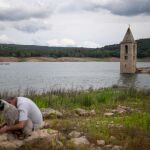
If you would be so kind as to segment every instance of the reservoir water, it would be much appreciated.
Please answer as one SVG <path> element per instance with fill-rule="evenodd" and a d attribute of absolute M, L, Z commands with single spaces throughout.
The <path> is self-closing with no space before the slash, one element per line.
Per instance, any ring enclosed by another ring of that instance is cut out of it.
<path fill-rule="evenodd" d="M 0 65 L 0 90 L 1 92 L 5 90 L 10 91 L 16 91 L 19 89 L 23 90 L 28 88 L 32 88 L 38 91 L 53 89 L 58 89 L 62 88 L 69 89 L 87 89 L 91 87 L 96 88 L 109 87 L 115 84 L 117 85 L 124 86 L 140 88 L 150 88 L 150 74 L 142 74 L 124 75 L 120 74 L 120 66 L 119 62 L 35 62 L 21 62 L 17 63 L 10 63 L 6 65 Z M 150 62 L 141 62 L 137 63 L 137 67 L 150 67 Z"/>

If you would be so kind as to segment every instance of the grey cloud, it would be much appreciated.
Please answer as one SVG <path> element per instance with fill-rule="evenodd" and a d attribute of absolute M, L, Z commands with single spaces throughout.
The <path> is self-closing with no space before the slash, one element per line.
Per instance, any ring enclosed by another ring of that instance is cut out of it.
<path fill-rule="evenodd" d="M 104 9 L 114 14 L 122 16 L 132 16 L 142 14 L 150 15 L 150 0 L 107 0 L 103 1 L 97 0 L 68 0 L 68 3 L 66 2 L 59 8 L 61 12 L 72 12 L 85 11 L 89 11 L 98 12 Z"/>
<path fill-rule="evenodd" d="M 15 29 L 23 32 L 34 33 L 40 30 L 47 30 L 50 28 L 48 24 L 44 22 L 47 19 L 49 19 L 51 14 L 53 13 L 54 9 L 53 7 L 55 3 L 54 4 L 52 0 L 39 0 L 35 1 L 31 0 L 25 0 L 27 1 L 22 0 L 16 1 L 18 0 L 1 0 L 0 3 L 0 30 L 2 30 L 10 28 L 15 28 Z M 56 2 L 58 0 L 54 1 Z"/>
<path fill-rule="evenodd" d="M 19 23 L 15 24 L 13 27 L 18 30 L 24 32 L 30 33 L 34 33 L 40 30 L 49 30 L 51 26 L 52 25 L 48 25 L 44 23 L 41 23 L 43 22 L 38 20 L 36 21 L 24 22 L 26 21 Z"/>
<path fill-rule="evenodd" d="M 0 23 L 0 30 L 5 30 L 7 28 L 4 24 Z"/>
<path fill-rule="evenodd" d="M 9 21 L 5 22 L 0 22 L 0 31 L 9 29 L 13 29 L 12 28 L 23 32 L 30 33 L 35 33 L 41 30 L 50 30 L 52 25 L 48 22 L 46 22 L 41 19 L 31 19 L 29 20 L 18 21 L 10 22 L 11 21 L 7 22 Z"/>
<path fill-rule="evenodd" d="M 16 9 L 12 9 L 3 11 L 0 10 L 0 20 L 3 21 L 15 21 L 28 19 L 33 18 L 44 18 L 48 17 L 51 13 L 51 12 L 47 10 L 43 11 L 38 10 L 32 11 L 30 11 L 26 10 L 28 11 L 21 9 L 23 8 L 14 8 Z"/>
<path fill-rule="evenodd" d="M 22 0 L 16 1 L 18 0 L 0 0 L 4 3 L 3 4 L 2 6 L 0 1 L 0 21 L 15 21 L 28 20 L 34 18 L 39 19 L 48 18 L 53 12 L 57 11 L 57 13 L 67 12 L 65 13 L 76 12 L 86 11 L 97 12 L 102 11 L 102 9 L 106 10 L 112 13 L 113 14 L 124 16 L 132 16 L 142 14 L 150 15 L 150 0 L 102 0 L 104 1 L 98 0 L 35 0 L 37 1 L 31 0 L 25 0 L 27 1 Z"/>
<path fill-rule="evenodd" d="M 16 21 L 25 20 L 33 18 L 41 19 L 43 18 L 47 18 L 51 15 L 54 10 L 54 4 L 52 0 L 47 0 L 49 1 L 43 0 L 42 1 L 40 0 L 35 1 L 29 0 L 31 1 L 27 0 L 26 1 L 22 0 L 16 1 L 18 0 L 2 0 L 2 2 L 0 2 L 0 21 Z"/>
<path fill-rule="evenodd" d="M 132 16 L 142 14 L 150 15 L 150 0 L 124 0 L 125 1 L 120 0 L 117 4 L 117 2 L 113 2 L 102 7 L 110 11 L 111 13 L 123 16 Z"/>

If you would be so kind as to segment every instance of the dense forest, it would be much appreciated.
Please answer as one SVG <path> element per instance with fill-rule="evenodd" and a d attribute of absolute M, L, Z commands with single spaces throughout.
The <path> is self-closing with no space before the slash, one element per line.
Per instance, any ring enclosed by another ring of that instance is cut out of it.
<path fill-rule="evenodd" d="M 24 45 L 6 44 L 0 44 L 0 56 L 7 57 L 56 57 L 54 58 L 61 57 L 92 57 L 96 58 L 113 57 L 119 57 L 120 53 L 119 49 L 119 44 L 117 44 L 105 46 L 101 48 L 91 48 L 73 47 L 54 47 L 42 46 L 28 45 Z M 150 57 L 150 38 L 146 39 L 143 39 L 137 40 L 138 48 L 138 58 Z"/>

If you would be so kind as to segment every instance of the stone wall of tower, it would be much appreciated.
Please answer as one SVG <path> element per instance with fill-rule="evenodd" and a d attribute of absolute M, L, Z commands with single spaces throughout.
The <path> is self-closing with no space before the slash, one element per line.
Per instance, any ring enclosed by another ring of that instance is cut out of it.
<path fill-rule="evenodd" d="M 134 41 L 134 43 L 121 43 L 120 50 L 120 72 L 123 73 L 135 73 L 136 71 L 136 63 L 137 59 L 136 61 L 137 57 L 136 59 L 137 53 L 137 45 Z"/>

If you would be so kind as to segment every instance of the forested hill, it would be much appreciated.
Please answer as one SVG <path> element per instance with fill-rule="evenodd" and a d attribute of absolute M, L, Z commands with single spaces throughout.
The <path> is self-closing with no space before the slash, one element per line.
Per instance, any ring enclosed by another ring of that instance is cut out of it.
<path fill-rule="evenodd" d="M 137 40 L 137 45 L 138 57 L 141 58 L 146 57 L 150 57 L 150 38 L 146 38 L 148 39 L 143 39 Z M 119 44 L 116 44 L 112 45 L 108 45 L 101 48 L 101 50 L 107 50 L 112 51 L 110 50 L 115 51 L 113 50 L 118 51 L 120 50 L 120 45 Z"/>
<path fill-rule="evenodd" d="M 112 57 L 119 57 L 120 54 L 119 45 L 120 44 L 110 45 L 100 48 L 88 48 L 70 47 L 54 47 L 42 46 L 28 45 L 24 45 L 6 44 L 0 44 L 0 56 L 7 57 L 56 57 L 54 58 L 61 57 L 93 57 L 97 58 Z M 137 40 L 138 48 L 138 57 L 141 58 L 146 57 L 150 57 L 150 38 L 146 39 L 143 39 Z"/>

